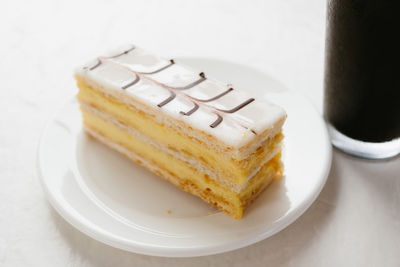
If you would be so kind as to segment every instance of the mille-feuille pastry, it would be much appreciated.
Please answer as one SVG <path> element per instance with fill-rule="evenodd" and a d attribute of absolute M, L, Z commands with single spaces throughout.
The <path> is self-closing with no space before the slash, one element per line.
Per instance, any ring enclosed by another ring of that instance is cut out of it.
<path fill-rule="evenodd" d="M 139 164 L 185 191 L 197 196 L 212 205 L 238 219 L 243 216 L 243 211 L 273 180 L 282 176 L 281 147 L 283 136 L 281 129 L 287 115 L 283 109 L 263 99 L 254 98 L 226 84 L 210 78 L 205 73 L 196 71 L 173 60 L 163 59 L 135 46 L 127 46 L 122 49 L 100 57 L 78 68 L 75 75 L 79 89 L 78 97 L 83 117 L 84 129 L 97 140 L 120 152 Z"/>

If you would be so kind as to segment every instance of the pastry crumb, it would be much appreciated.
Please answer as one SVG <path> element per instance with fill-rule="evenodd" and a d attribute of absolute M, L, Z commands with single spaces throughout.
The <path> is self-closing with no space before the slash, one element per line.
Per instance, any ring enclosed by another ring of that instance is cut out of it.
<path fill-rule="evenodd" d="M 169 214 L 172 214 L 172 211 L 171 210 L 167 210 L 168 215 Z"/>

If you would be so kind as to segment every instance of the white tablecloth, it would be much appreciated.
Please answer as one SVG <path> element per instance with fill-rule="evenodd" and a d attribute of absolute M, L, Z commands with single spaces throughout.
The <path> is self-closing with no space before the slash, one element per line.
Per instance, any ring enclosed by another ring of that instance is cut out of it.
<path fill-rule="evenodd" d="M 376 162 L 353 158 L 334 150 L 332 169 L 327 184 L 313 206 L 292 225 L 269 239 L 239 250 L 207 257 L 177 259 L 144 256 L 118 250 L 93 240 L 73 228 L 54 211 L 45 198 L 36 173 L 36 148 L 43 126 L 64 99 L 76 91 L 72 75 L 75 66 L 115 45 L 133 43 L 168 57 L 196 56 L 223 59 L 250 65 L 270 74 L 292 89 L 304 93 L 321 112 L 322 102 L 323 54 L 324 44 L 325 2 L 320 0 L 220 1 L 164 1 L 158 0 L 136 1 L 6 1 L 0 3 L 0 248 L 0 266 L 224 266 L 400 266 L 400 158 Z"/>

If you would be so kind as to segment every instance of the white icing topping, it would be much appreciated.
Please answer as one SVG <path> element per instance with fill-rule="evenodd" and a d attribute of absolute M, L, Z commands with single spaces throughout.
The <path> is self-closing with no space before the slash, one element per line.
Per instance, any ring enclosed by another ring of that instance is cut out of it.
<path fill-rule="evenodd" d="M 128 46 L 121 50 L 112 52 L 91 62 L 77 70 L 77 74 L 89 81 L 109 89 L 112 95 L 114 89 L 121 94 L 125 93 L 137 100 L 155 109 L 159 109 L 175 119 L 183 121 L 191 126 L 215 137 L 230 146 L 237 148 L 244 146 L 253 140 L 257 134 L 272 129 L 274 124 L 283 119 L 286 115 L 283 109 L 267 101 L 252 97 L 243 92 L 232 89 L 227 85 L 209 78 L 185 66 L 155 56 L 137 47 Z M 188 112 L 197 107 L 190 115 L 183 115 L 182 112 Z M 211 101 L 206 101 L 214 98 L 218 98 Z"/>
<path fill-rule="evenodd" d="M 169 87 L 183 87 L 189 84 L 198 80 L 199 78 L 199 73 L 197 72 L 192 71 L 182 66 L 175 64 L 174 64 L 170 67 L 169 67 L 162 71 L 151 75 L 149 75 L 149 78 L 157 82 L 165 85 Z"/>

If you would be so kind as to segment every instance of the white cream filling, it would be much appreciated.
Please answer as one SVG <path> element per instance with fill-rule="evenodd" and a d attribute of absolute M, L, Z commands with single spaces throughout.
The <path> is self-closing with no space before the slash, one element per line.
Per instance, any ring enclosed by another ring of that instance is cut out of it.
<path fill-rule="evenodd" d="M 134 160 L 139 161 L 140 161 L 143 166 L 151 170 L 156 170 L 162 174 L 163 176 L 168 177 L 168 173 L 166 172 L 162 169 L 155 166 L 143 158 L 139 156 L 135 153 L 124 147 L 116 143 L 111 141 L 107 138 L 104 137 L 100 134 L 90 128 L 86 126 L 84 126 L 84 130 L 93 136 L 98 139 L 103 143 L 122 154 L 127 156 Z"/>
<path fill-rule="evenodd" d="M 121 123 L 116 119 L 108 114 L 101 111 L 91 106 L 81 102 L 81 107 L 87 111 L 108 121 L 112 123 L 125 130 L 139 139 L 153 146 L 159 150 L 172 156 L 180 160 L 189 164 L 194 168 L 200 172 L 207 174 L 210 178 L 220 185 L 225 187 L 239 194 L 248 184 L 252 178 L 256 176 L 256 175 L 262 167 L 267 162 L 280 151 L 280 145 L 277 145 L 275 148 L 263 162 L 251 172 L 246 181 L 243 185 L 239 186 L 225 179 L 219 175 L 208 168 L 208 166 L 199 161 L 194 158 L 184 156 L 183 153 L 179 153 L 172 150 L 167 147 L 155 142 L 150 138 L 144 135 L 138 131 Z M 118 143 L 114 145 L 119 146 Z"/>
<path fill-rule="evenodd" d="M 217 145 L 211 143 L 201 134 L 197 132 L 182 126 L 169 117 L 155 110 L 130 99 L 130 98 L 125 95 L 117 90 L 110 90 L 98 85 L 90 80 L 85 80 L 94 90 L 98 90 L 107 97 L 111 97 L 122 103 L 126 105 L 131 109 L 135 109 L 151 115 L 157 123 L 164 124 L 169 127 L 183 133 L 192 138 L 199 140 L 200 142 L 217 151 L 222 152 L 222 149 Z M 277 125 L 269 131 L 267 135 L 266 135 L 258 141 L 249 146 L 248 148 L 239 150 L 236 149 L 230 152 L 224 151 L 228 158 L 232 157 L 238 161 L 242 160 L 246 158 L 257 150 L 257 148 L 261 146 L 263 142 L 270 138 L 274 137 L 281 129 L 281 125 Z"/>

